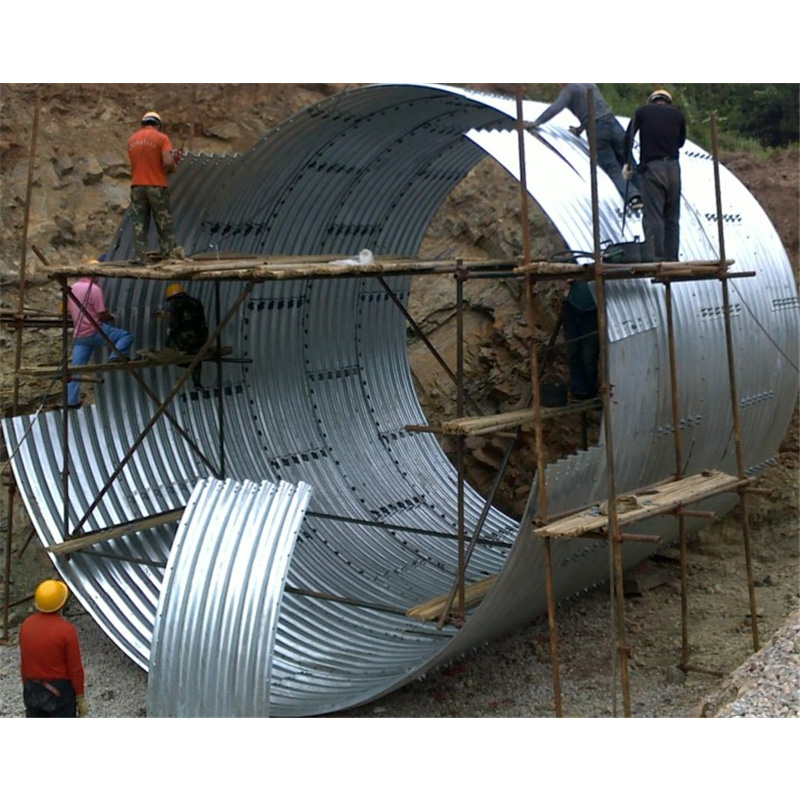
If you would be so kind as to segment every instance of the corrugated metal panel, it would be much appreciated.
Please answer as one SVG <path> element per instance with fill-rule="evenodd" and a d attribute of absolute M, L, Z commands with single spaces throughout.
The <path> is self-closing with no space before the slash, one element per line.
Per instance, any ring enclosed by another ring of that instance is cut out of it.
<path fill-rule="evenodd" d="M 257 285 L 222 336 L 242 363 L 223 364 L 225 477 L 237 481 L 305 482 L 315 489 L 309 511 L 396 526 L 381 528 L 308 516 L 299 537 L 289 572 L 290 586 L 355 600 L 356 605 L 287 594 L 274 635 L 270 714 L 297 715 L 337 710 L 389 692 L 460 652 L 521 625 L 545 609 L 540 544 L 498 511 L 491 510 L 469 569 L 469 581 L 502 572 L 496 587 L 459 632 L 408 620 L 402 610 L 450 590 L 457 562 L 455 540 L 400 530 L 400 526 L 456 535 L 456 474 L 431 435 L 406 433 L 404 425 L 425 423 L 406 362 L 405 320 L 374 278 L 350 278 L 333 281 L 287 281 Z M 175 177 L 176 226 L 190 251 L 226 250 L 270 254 L 381 252 L 414 256 L 441 201 L 487 152 L 512 173 L 516 172 L 515 101 L 447 87 L 399 85 L 360 88 L 293 116 L 238 159 L 187 159 Z M 770 222 L 743 186 L 723 169 L 727 255 L 758 277 L 731 282 L 747 467 L 759 470 L 779 447 L 795 398 L 799 308 L 787 257 Z M 662 287 L 638 281 L 608 285 L 616 457 L 620 491 L 665 477 L 673 468 Z M 79 598 L 113 640 L 143 668 L 148 665 L 156 607 L 175 530 L 174 524 L 106 543 L 54 563 Z M 708 468 L 733 469 L 727 372 L 718 284 L 710 281 L 674 287 L 686 473 Z M 113 372 L 97 390 L 96 405 L 71 414 L 71 524 L 77 523 L 148 420 L 155 404 L 129 376 Z M 84 527 L 89 530 L 186 505 L 197 482 L 215 475 L 168 420 L 160 420 Z M 529 189 L 572 249 L 592 249 L 587 148 L 556 120 L 544 130 L 563 158 L 527 136 Z M 21 493 L 44 545 L 62 540 L 60 414 L 3 421 Z M 684 159 L 683 258 L 714 258 L 715 226 L 710 158 L 689 144 Z M 605 452 L 600 445 L 549 467 L 550 511 L 592 504 L 606 495 Z M 162 303 L 164 285 L 153 281 L 106 280 L 103 288 L 141 348 L 162 343 L 152 312 Z M 212 467 L 219 464 L 220 434 L 215 390 L 181 392 L 170 408 L 175 420 L 190 432 Z M 607 576 L 605 544 L 559 543 L 555 546 L 557 592 L 563 597 Z M 620 223 L 620 197 L 602 173 L 598 175 L 602 236 L 613 239 Z M 145 375 L 156 394 L 165 397 L 179 372 L 169 367 Z M 220 315 L 228 310 L 245 285 L 229 281 L 220 286 Z M 214 285 L 198 281 L 187 286 L 216 315 Z M 482 507 L 481 497 L 467 490 L 466 524 L 474 528 Z M 646 557 L 651 548 L 635 544 L 624 549 L 629 564 Z M 123 230 L 109 256 L 124 258 L 131 252 Z M 405 300 L 410 280 L 396 276 L 389 284 Z M 669 537 L 672 523 L 658 519 L 647 529 Z M 525 102 L 525 118 L 535 119 L 544 104 Z M 725 511 L 732 501 L 724 495 L 707 505 Z M 205 365 L 207 383 L 216 367 Z"/>
<path fill-rule="evenodd" d="M 268 717 L 274 645 L 289 561 L 311 494 L 311 487 L 304 485 L 206 480 L 196 484 L 171 549 L 156 613 L 148 679 L 148 717 Z"/>

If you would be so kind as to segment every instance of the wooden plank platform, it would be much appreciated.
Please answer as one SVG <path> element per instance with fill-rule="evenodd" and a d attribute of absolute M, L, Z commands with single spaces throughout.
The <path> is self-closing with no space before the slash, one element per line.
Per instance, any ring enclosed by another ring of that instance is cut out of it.
<path fill-rule="evenodd" d="M 273 255 L 268 257 L 243 255 L 217 260 L 199 259 L 171 260 L 139 266 L 124 261 L 51 267 L 47 276 L 53 279 L 78 277 L 85 275 L 97 277 L 153 279 L 167 281 L 194 280 L 254 280 L 258 281 L 305 278 L 330 278 L 350 276 L 427 273 L 441 271 L 490 269 L 495 268 L 512 269 L 518 266 L 519 260 L 492 261 L 455 258 L 425 261 L 394 256 L 380 257 L 376 254 L 374 264 L 335 264 L 330 262 L 353 259 L 353 255 L 339 254 L 297 256 Z"/>
<path fill-rule="evenodd" d="M 445 608 L 449 597 L 449 593 L 418 605 L 407 610 L 406 616 L 426 621 L 437 620 Z M 470 609 L 478 605 L 487 593 L 499 575 L 494 575 L 465 587 L 465 608 Z M 457 607 L 457 598 L 453 603 L 453 607 Z"/>
<path fill-rule="evenodd" d="M 109 361 L 101 363 L 91 363 L 77 367 L 70 365 L 67 369 L 68 373 L 85 374 L 91 374 L 100 372 L 147 368 L 171 365 L 188 365 L 194 360 L 195 356 L 172 351 L 174 356 L 165 351 L 148 351 L 142 350 L 140 354 L 147 354 L 146 358 L 138 358 L 127 361 Z M 41 378 L 60 377 L 62 373 L 59 366 L 29 366 L 19 368 L 19 374 Z M 234 350 L 230 345 L 215 350 L 206 355 L 201 361 L 208 361 L 231 354 Z M 159 357 L 159 352 L 165 354 Z"/>
<path fill-rule="evenodd" d="M 727 491 L 734 491 L 750 483 L 750 478 L 741 479 L 718 471 L 707 471 L 700 474 L 665 483 L 652 488 L 622 495 L 618 498 L 617 505 L 618 522 L 620 527 L 666 513 L 671 513 L 683 505 L 688 505 Z M 534 535 L 544 538 L 571 538 L 595 533 L 609 526 L 606 503 L 598 507 L 592 508 L 534 529 Z"/>
<path fill-rule="evenodd" d="M 513 270 L 517 274 L 548 278 L 578 276 L 597 266 L 605 279 L 615 279 L 645 277 L 675 277 L 687 275 L 699 277 L 705 275 L 716 276 L 720 269 L 720 261 L 695 260 L 683 262 L 657 262 L 627 263 L 601 262 L 596 266 L 593 262 L 582 264 L 573 264 L 561 262 L 532 262 L 518 266 Z M 723 265 L 724 270 L 734 264 L 734 260 L 726 260 Z"/>
<path fill-rule="evenodd" d="M 534 422 L 536 416 L 533 409 L 527 409 L 480 417 L 465 417 L 443 422 L 440 426 L 441 432 L 449 435 L 470 436 L 484 435 L 514 428 L 525 424 Z M 570 403 L 564 406 L 550 407 L 542 407 L 540 413 L 542 419 L 550 418 L 579 411 L 597 410 L 602 407 L 600 399 L 595 398 L 590 400 Z"/>

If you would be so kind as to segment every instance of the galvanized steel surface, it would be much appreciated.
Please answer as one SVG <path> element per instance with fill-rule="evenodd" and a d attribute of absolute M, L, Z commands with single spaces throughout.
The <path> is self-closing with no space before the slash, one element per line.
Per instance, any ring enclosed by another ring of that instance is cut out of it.
<path fill-rule="evenodd" d="M 242 362 L 222 364 L 224 411 L 221 435 L 216 390 L 180 392 L 170 411 L 218 469 L 223 435 L 226 479 L 309 484 L 314 494 L 292 556 L 287 583 L 298 591 L 284 595 L 279 618 L 257 646 L 272 650 L 270 714 L 318 714 L 354 705 L 391 691 L 449 658 L 522 625 L 545 609 L 540 544 L 530 536 L 517 536 L 519 524 L 492 509 L 467 573 L 468 582 L 501 572 L 496 585 L 460 631 L 408 619 L 404 609 L 450 591 L 456 568 L 457 475 L 430 435 L 406 433 L 403 426 L 425 422 L 409 376 L 403 317 L 375 278 L 270 282 L 254 287 L 222 337 Z M 449 87 L 392 85 L 361 88 L 330 99 L 289 119 L 238 159 L 186 158 L 176 175 L 173 191 L 176 226 L 186 251 L 309 254 L 372 252 L 414 256 L 441 201 L 487 152 L 513 174 L 518 172 L 514 100 Z M 796 396 L 798 302 L 787 257 L 770 222 L 743 186 L 722 168 L 726 252 L 736 271 L 756 270 L 759 276 L 730 282 L 746 462 L 752 471 L 764 468 L 786 431 Z M 617 482 L 620 492 L 667 477 L 674 469 L 663 287 L 641 280 L 608 285 Z M 674 285 L 681 413 L 687 475 L 709 467 L 735 471 L 723 322 L 718 281 Z M 55 565 L 111 638 L 140 665 L 147 668 L 158 600 L 176 526 L 167 526 L 98 545 Z M 146 423 L 155 405 L 128 375 L 109 372 L 93 406 L 71 414 L 71 522 L 75 525 Z M 87 522 L 87 531 L 186 505 L 198 481 L 214 476 L 172 424 L 162 418 Z M 588 147 L 569 132 L 564 114 L 540 130 L 560 156 L 526 133 L 527 186 L 573 250 L 592 250 Z M 22 496 L 44 544 L 61 541 L 61 415 L 49 414 L 3 422 Z M 708 155 L 689 143 L 682 153 L 683 187 L 681 254 L 683 258 L 717 258 L 712 163 Z M 547 468 L 550 513 L 591 504 L 606 496 L 605 453 L 599 445 Z M 156 281 L 105 280 L 106 297 L 134 333 L 137 347 L 155 347 L 164 341 L 151 313 L 162 303 L 164 285 Z M 555 583 L 562 597 L 608 577 L 605 543 L 558 542 L 555 548 Z M 186 289 L 204 301 L 213 325 L 247 287 L 234 281 L 215 285 L 199 281 Z M 622 201 L 602 171 L 598 178 L 602 238 L 620 239 Z M 165 397 L 179 373 L 174 367 L 143 373 L 158 396 Z M 472 530 L 482 510 L 481 498 L 467 490 L 466 529 Z M 130 252 L 130 232 L 124 224 L 108 257 L 125 258 Z M 625 545 L 626 560 L 632 564 L 653 551 L 646 545 Z M 674 522 L 658 518 L 644 528 L 670 537 Z M 338 521 L 314 513 L 384 523 L 386 529 Z M 395 276 L 388 283 L 405 301 L 409 279 Z M 724 494 L 702 506 L 725 511 L 734 501 Z M 526 101 L 525 118 L 534 120 L 544 105 Z M 216 385 L 216 366 L 205 364 L 204 382 Z M 638 220 L 627 221 L 625 239 L 642 231 Z M 230 686 L 235 676 L 220 673 L 217 685 Z M 409 532 L 406 528 L 432 530 L 452 538 Z M 349 602 L 311 597 L 308 592 L 337 596 Z"/>
<path fill-rule="evenodd" d="M 312 490 L 307 484 L 235 482 L 212 479 L 198 483 L 191 497 L 172 546 L 160 594 L 151 649 L 147 707 L 148 716 L 193 717 L 268 717 L 274 645 L 289 561 Z"/>

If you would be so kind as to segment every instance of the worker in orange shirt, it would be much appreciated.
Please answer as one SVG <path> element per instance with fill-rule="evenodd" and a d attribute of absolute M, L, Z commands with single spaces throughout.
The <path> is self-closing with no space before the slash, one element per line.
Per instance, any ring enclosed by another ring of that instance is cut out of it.
<path fill-rule="evenodd" d="M 148 238 L 149 224 L 152 217 L 158 234 L 162 259 L 183 259 L 183 251 L 176 243 L 171 212 L 167 175 L 175 171 L 177 164 L 172 144 L 168 136 L 162 131 L 163 125 L 160 115 L 152 110 L 143 115 L 140 129 L 128 138 L 127 147 L 132 172 L 131 183 L 131 204 L 133 219 L 134 245 L 134 264 L 144 264 Z"/>
<path fill-rule="evenodd" d="M 62 581 L 49 579 L 40 583 L 36 590 L 34 601 L 35 613 L 26 618 L 21 627 L 19 637 L 21 673 L 26 717 L 86 717 L 87 705 L 85 698 L 84 671 L 76 627 L 62 616 L 61 612 L 69 597 L 69 590 Z"/>

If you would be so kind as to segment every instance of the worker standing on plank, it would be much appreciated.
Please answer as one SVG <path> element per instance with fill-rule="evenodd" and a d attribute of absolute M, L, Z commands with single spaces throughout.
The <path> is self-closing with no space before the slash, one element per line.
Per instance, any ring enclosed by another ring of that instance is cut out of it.
<path fill-rule="evenodd" d="M 167 332 L 165 344 L 166 348 L 173 348 L 189 355 L 196 355 L 208 339 L 208 328 L 204 308 L 200 300 L 187 294 L 181 284 L 173 283 L 168 286 L 165 292 L 165 297 L 168 305 L 167 318 Z M 192 378 L 195 388 L 202 388 L 202 362 L 192 370 Z"/>
<path fill-rule="evenodd" d="M 61 612 L 69 597 L 69 590 L 62 581 L 49 579 L 40 583 L 35 592 L 34 605 L 36 612 L 26 618 L 21 627 L 19 637 L 21 674 L 26 717 L 86 717 L 88 709 L 84 692 L 85 675 L 76 627 L 64 618 Z"/>
<path fill-rule="evenodd" d="M 161 259 L 182 259 L 184 255 L 182 248 L 178 248 L 175 239 L 170 203 L 167 175 L 175 171 L 177 165 L 172 144 L 168 136 L 164 133 L 160 114 L 150 110 L 142 117 L 141 128 L 128 139 L 127 148 L 132 171 L 131 184 L 131 204 L 133 219 L 134 245 L 134 264 L 144 265 L 151 216 L 159 236 Z"/>
<path fill-rule="evenodd" d="M 630 154 L 637 131 L 640 139 L 640 166 L 638 170 L 643 197 L 644 261 L 679 261 L 680 225 L 681 172 L 679 161 L 679 150 L 686 142 L 686 122 L 684 114 L 672 105 L 672 96 L 666 90 L 660 89 L 651 93 L 646 104 L 636 109 L 625 134 L 625 153 Z M 634 170 L 630 162 L 625 165 L 624 174 L 627 179 L 633 179 Z"/>
<path fill-rule="evenodd" d="M 72 366 L 81 366 L 88 363 L 95 348 L 107 346 L 108 342 L 96 328 L 100 327 L 119 353 L 112 353 L 108 362 L 120 360 L 120 356 L 129 358 L 134 337 L 129 331 L 110 325 L 116 319 L 106 308 L 103 293 L 95 277 L 83 276 L 71 288 L 72 296 L 68 296 L 68 307 L 73 323 L 73 333 L 74 339 L 72 361 Z M 80 408 L 80 385 L 78 381 L 73 380 L 68 383 L 68 408 Z"/>

